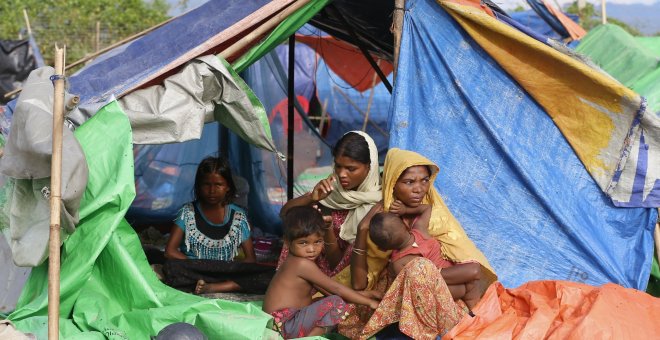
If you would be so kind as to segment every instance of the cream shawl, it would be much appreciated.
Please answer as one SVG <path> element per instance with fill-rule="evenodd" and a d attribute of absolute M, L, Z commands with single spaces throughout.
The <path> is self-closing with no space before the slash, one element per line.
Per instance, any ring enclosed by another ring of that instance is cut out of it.
<path fill-rule="evenodd" d="M 382 199 L 382 195 L 380 181 L 378 157 L 378 151 L 372 138 L 366 133 L 359 131 L 350 131 L 361 135 L 365 139 L 369 147 L 370 165 L 369 171 L 364 181 L 354 190 L 346 190 L 340 185 L 338 180 L 334 181 L 334 189 L 327 198 L 319 202 L 329 208 L 339 210 L 350 210 L 341 228 L 339 237 L 348 242 L 353 243 L 356 237 L 357 229 L 358 224 L 371 208 L 376 203 Z"/>

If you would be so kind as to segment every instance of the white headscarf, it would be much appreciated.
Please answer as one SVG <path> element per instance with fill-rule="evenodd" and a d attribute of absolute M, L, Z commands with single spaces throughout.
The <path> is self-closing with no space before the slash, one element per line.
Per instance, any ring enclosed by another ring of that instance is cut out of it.
<path fill-rule="evenodd" d="M 357 229 L 358 224 L 371 208 L 376 203 L 382 199 L 378 158 L 378 151 L 372 138 L 367 134 L 361 131 L 349 131 L 360 135 L 366 140 L 369 149 L 370 165 L 369 171 L 366 177 L 360 185 L 354 190 L 345 190 L 340 184 L 338 180 L 334 181 L 335 188 L 325 199 L 320 201 L 321 204 L 329 208 L 339 210 L 349 210 L 347 217 L 341 227 L 339 237 L 348 242 L 353 243 L 356 237 Z"/>

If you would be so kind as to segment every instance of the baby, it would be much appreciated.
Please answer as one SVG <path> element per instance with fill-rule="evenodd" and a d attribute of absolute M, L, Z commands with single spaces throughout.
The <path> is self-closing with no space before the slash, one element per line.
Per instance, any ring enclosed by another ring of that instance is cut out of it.
<path fill-rule="evenodd" d="M 431 206 L 423 204 L 415 208 L 407 207 L 397 200 L 393 203 L 389 213 L 384 212 L 374 215 L 370 222 L 369 237 L 382 250 L 392 250 L 390 261 L 388 268 L 390 275 L 394 277 L 411 261 L 419 257 L 423 257 L 431 261 L 439 269 L 455 300 L 462 299 L 470 310 L 480 301 L 480 292 L 478 286 L 480 275 L 480 265 L 476 263 L 454 263 L 443 258 L 441 244 L 428 233 L 428 226 L 431 216 Z M 419 214 L 413 222 L 411 228 L 407 227 L 399 216 L 408 214 Z"/>
<path fill-rule="evenodd" d="M 273 278 L 266 293 L 262 309 L 274 317 L 276 326 L 285 339 L 323 334 L 343 320 L 353 307 L 344 301 L 368 306 L 374 309 L 378 306 L 379 293 L 370 291 L 357 292 L 333 280 L 322 272 L 314 261 L 322 253 L 324 246 L 324 232 L 325 223 L 319 211 L 309 206 L 298 206 L 290 209 L 284 217 L 284 238 L 289 248 L 289 254 L 294 256 L 288 256 Z M 315 302 L 311 299 L 316 289 L 327 296 Z"/>

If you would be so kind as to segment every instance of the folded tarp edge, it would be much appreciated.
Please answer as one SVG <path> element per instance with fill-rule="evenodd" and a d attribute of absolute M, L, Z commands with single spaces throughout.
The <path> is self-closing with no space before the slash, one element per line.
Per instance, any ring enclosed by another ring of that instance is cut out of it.
<path fill-rule="evenodd" d="M 260 118 L 265 112 L 261 103 L 250 96 L 218 57 L 210 55 L 193 59 L 178 73 L 166 79 L 162 85 L 156 85 L 132 92 L 117 101 L 130 119 L 133 132 L 133 141 L 137 144 L 160 144 L 186 141 L 200 138 L 204 123 L 212 121 L 218 118 L 214 111 L 222 111 L 222 116 L 217 120 L 224 121 L 226 125 L 249 143 L 269 151 L 277 151 L 269 135 L 269 128 Z"/>

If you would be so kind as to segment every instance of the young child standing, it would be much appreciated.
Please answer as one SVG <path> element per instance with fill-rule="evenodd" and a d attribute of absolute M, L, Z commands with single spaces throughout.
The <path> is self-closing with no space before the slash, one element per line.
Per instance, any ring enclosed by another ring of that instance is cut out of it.
<path fill-rule="evenodd" d="M 480 265 L 476 263 L 454 263 L 443 258 L 441 246 L 428 232 L 428 226 L 431 216 L 431 205 L 421 204 L 417 207 L 413 208 L 405 206 L 401 201 L 397 200 L 391 205 L 389 213 L 382 212 L 375 215 L 370 222 L 369 237 L 381 250 L 392 250 L 388 271 L 394 277 L 411 261 L 419 256 L 430 260 L 440 270 L 443 278 L 447 284 L 454 300 L 462 299 L 470 310 L 480 301 L 480 291 L 477 283 L 480 277 Z M 406 226 L 400 216 L 405 215 L 417 215 L 410 228 Z"/>
<path fill-rule="evenodd" d="M 320 213 L 314 208 L 307 206 L 299 206 L 290 209 L 284 217 L 284 223 L 285 229 L 284 238 L 289 248 L 289 254 L 294 256 L 288 256 L 275 275 L 268 288 L 263 305 L 263 310 L 274 316 L 276 326 L 284 338 L 289 338 L 320 335 L 325 333 L 344 319 L 353 307 L 344 301 L 368 306 L 374 309 L 378 306 L 379 293 L 370 291 L 357 292 L 333 280 L 322 272 L 315 263 L 316 258 L 321 255 L 324 247 L 324 233 L 325 223 Z M 315 290 L 322 292 L 327 296 L 317 301 L 311 300 Z"/>

